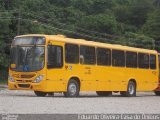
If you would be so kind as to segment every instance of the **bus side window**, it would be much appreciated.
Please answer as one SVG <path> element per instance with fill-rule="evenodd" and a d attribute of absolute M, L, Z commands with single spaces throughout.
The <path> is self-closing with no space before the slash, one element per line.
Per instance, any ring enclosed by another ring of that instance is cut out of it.
<path fill-rule="evenodd" d="M 96 63 L 95 49 L 94 47 L 85 46 L 81 45 L 80 48 L 80 56 L 83 56 L 84 60 L 83 59 L 83 63 L 80 64 L 87 64 L 92 65 Z"/>
<path fill-rule="evenodd" d="M 143 68 L 148 69 L 149 67 L 149 55 L 148 54 L 140 53 L 138 55 L 138 62 L 139 68 Z"/>
<path fill-rule="evenodd" d="M 137 68 L 137 53 L 135 52 L 131 52 L 127 51 L 126 54 L 126 67 L 135 68 Z"/>
<path fill-rule="evenodd" d="M 70 44 L 66 44 L 65 47 L 65 59 L 66 63 L 73 63 L 74 64 L 79 63 L 79 49 L 78 45 Z"/>
<path fill-rule="evenodd" d="M 48 48 L 48 57 L 47 68 L 61 68 L 63 65 L 63 50 L 61 46 L 49 45 Z"/>
<path fill-rule="evenodd" d="M 106 66 L 110 66 L 111 64 L 111 50 L 109 49 L 101 48 L 97 48 L 97 65 Z"/>
<path fill-rule="evenodd" d="M 150 69 L 156 69 L 156 55 L 150 55 Z"/>
<path fill-rule="evenodd" d="M 118 67 L 124 67 L 125 65 L 125 55 L 124 51 L 118 50 L 112 50 L 112 65 Z"/>

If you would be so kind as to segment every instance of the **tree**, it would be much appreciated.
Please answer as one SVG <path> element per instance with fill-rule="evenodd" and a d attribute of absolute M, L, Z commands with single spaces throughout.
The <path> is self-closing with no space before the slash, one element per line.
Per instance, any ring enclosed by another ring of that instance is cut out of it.
<path fill-rule="evenodd" d="M 124 37 L 116 39 L 115 42 L 117 44 L 127 45 L 128 46 L 142 48 L 151 49 L 155 49 L 155 40 L 153 38 L 145 36 L 146 35 L 129 32 L 126 32 L 124 35 Z"/>
<path fill-rule="evenodd" d="M 160 12 L 159 8 L 160 4 L 160 0 L 33 0 L 0 0 L 0 37 L 0 63 L 1 67 L 5 67 L 9 64 L 8 60 L 9 52 L 11 41 L 17 33 L 18 17 L 20 12 L 20 34 L 40 33 L 47 34 L 63 34 L 67 35 L 71 37 L 81 38 L 85 38 L 87 40 L 93 40 L 103 42 L 108 42 L 125 45 L 137 47 L 143 47 L 147 48 L 152 49 L 154 38 L 157 44 L 160 40 L 160 33 L 159 35 L 160 27 Z"/>
<path fill-rule="evenodd" d="M 155 0 L 153 4 L 157 7 L 160 7 L 160 0 Z"/>
<path fill-rule="evenodd" d="M 156 40 L 160 40 L 160 9 L 158 9 L 153 12 L 154 13 L 149 14 L 148 18 L 142 29 L 142 30 L 145 34 L 150 36 L 151 37 L 152 37 Z"/>
<path fill-rule="evenodd" d="M 0 32 L 0 67 L 6 67 L 8 66 L 8 62 L 9 60 L 8 58 L 9 56 L 10 55 L 6 54 L 6 46 L 7 48 L 10 47 L 6 45 L 11 42 L 11 40 L 12 30 L 10 29 L 11 21 L 9 18 L 12 17 L 12 14 L 8 12 L 3 11 L 1 12 L 0 13 L 0 29 L 1 27 Z M 6 4 L 4 1 L 1 5 L 0 3 L 0 6 L 1 10 L 5 10 Z M 8 19 L 5 18 L 7 17 Z"/>
<path fill-rule="evenodd" d="M 130 24 L 134 25 L 139 28 L 139 27 L 143 26 L 143 25 L 145 22 L 147 18 L 147 15 L 153 10 L 152 1 L 150 0 L 134 0 L 134 1 L 130 8 L 130 16 L 129 18 Z"/>
<path fill-rule="evenodd" d="M 99 15 L 95 15 L 87 16 L 81 19 L 81 20 L 78 24 L 78 26 L 83 28 L 87 30 L 98 31 L 98 32 L 112 34 L 117 33 L 118 29 L 117 31 L 117 22 L 114 16 L 112 16 L 105 14 L 97 14 Z"/>

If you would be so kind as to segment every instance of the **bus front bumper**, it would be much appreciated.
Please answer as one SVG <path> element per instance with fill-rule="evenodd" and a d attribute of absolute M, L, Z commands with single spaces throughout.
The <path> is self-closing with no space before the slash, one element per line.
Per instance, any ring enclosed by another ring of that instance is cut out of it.
<path fill-rule="evenodd" d="M 12 82 L 8 82 L 8 89 L 11 90 L 28 90 L 41 91 L 45 90 L 45 86 L 44 85 L 46 84 L 40 83 L 20 83 Z"/>

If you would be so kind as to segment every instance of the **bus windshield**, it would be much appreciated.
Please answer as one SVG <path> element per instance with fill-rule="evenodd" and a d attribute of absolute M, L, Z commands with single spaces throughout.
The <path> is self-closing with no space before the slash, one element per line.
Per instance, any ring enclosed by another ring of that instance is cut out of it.
<path fill-rule="evenodd" d="M 22 72 L 28 72 L 40 70 L 44 67 L 44 55 L 45 57 L 44 51 L 44 47 L 42 46 L 15 46 L 11 48 L 11 64 L 13 64 L 16 66 L 13 68 L 11 67 L 12 70 Z"/>
<path fill-rule="evenodd" d="M 30 36 L 31 37 L 28 36 L 26 37 L 18 37 L 13 40 L 12 44 L 13 46 L 20 45 L 44 45 L 45 43 L 45 38 L 44 37 L 40 37 Z"/>

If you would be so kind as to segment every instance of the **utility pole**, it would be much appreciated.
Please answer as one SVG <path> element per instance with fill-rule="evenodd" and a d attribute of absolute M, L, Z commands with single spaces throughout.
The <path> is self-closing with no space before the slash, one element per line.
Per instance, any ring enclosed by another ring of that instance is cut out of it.
<path fill-rule="evenodd" d="M 20 16 L 20 10 L 19 10 L 18 14 L 18 18 L 17 31 L 17 35 L 21 34 L 20 33 L 20 23 L 21 17 L 20 19 L 21 14 Z"/>

